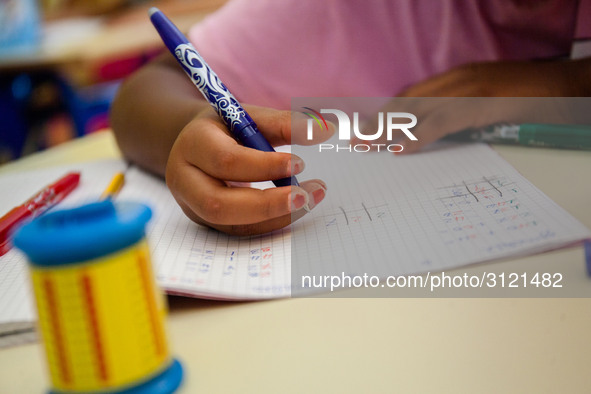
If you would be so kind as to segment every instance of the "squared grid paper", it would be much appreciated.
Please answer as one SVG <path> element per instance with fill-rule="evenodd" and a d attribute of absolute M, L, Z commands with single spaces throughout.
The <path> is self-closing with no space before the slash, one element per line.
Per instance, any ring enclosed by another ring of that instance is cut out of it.
<path fill-rule="evenodd" d="M 292 254 L 292 273 L 293 277 L 336 275 L 373 275 L 381 277 L 439 271 L 485 261 L 540 252 L 557 248 L 591 236 L 589 230 L 530 183 L 489 147 L 483 144 L 458 145 L 441 143 L 429 151 L 406 156 L 396 156 L 386 153 L 356 153 L 327 151 L 319 152 L 305 147 L 295 153 L 304 158 L 308 169 L 315 173 L 306 175 L 326 180 L 328 187 L 327 199 L 303 220 L 293 225 Z M 294 280 L 293 291 L 301 290 L 301 280 Z"/>

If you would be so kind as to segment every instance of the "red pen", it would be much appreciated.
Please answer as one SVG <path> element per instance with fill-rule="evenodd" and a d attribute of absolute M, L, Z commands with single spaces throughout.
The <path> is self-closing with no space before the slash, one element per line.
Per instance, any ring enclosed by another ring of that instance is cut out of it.
<path fill-rule="evenodd" d="M 75 189 L 79 182 L 80 176 L 78 171 L 73 173 L 69 173 L 54 183 L 46 187 L 23 204 L 14 208 L 6 214 L 0 220 L 0 256 L 4 255 L 11 247 L 10 239 L 15 229 L 26 220 L 31 219 L 40 215 L 64 199 L 71 191 Z"/>

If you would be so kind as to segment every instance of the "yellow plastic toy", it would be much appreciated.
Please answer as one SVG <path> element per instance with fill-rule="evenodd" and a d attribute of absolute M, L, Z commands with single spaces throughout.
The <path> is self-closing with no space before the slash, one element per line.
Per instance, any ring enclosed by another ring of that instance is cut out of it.
<path fill-rule="evenodd" d="M 151 210 L 144 205 L 132 203 L 113 203 L 109 200 L 72 209 L 47 214 L 24 226 L 15 236 L 14 244 L 28 255 L 41 332 L 50 373 L 53 393 L 105 392 L 110 393 L 169 393 L 175 391 L 182 381 L 182 366 L 170 355 L 165 333 L 166 303 L 153 277 L 148 245 L 145 240 L 145 226 L 151 216 Z"/>

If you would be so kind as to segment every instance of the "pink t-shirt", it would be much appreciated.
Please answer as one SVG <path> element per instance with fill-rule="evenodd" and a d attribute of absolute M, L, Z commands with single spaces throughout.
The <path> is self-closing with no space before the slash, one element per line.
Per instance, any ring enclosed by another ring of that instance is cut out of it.
<path fill-rule="evenodd" d="M 245 103 L 288 109 L 292 97 L 328 97 L 343 96 L 392 97 L 408 86 L 461 64 L 480 61 L 537 59 L 568 56 L 573 40 L 578 1 L 574 0 L 292 0 L 234 0 L 191 29 L 189 37 L 204 58 L 239 100 Z"/>

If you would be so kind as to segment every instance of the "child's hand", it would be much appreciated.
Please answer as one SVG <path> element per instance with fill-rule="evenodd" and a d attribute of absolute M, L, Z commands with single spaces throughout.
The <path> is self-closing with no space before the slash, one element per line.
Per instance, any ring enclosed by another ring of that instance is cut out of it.
<path fill-rule="evenodd" d="M 417 125 L 410 130 L 419 141 L 411 141 L 399 132 L 396 140 L 389 143 L 399 143 L 404 147 L 402 153 L 412 153 L 433 142 L 447 135 L 470 128 L 477 128 L 500 122 L 522 123 L 526 122 L 551 123 L 568 122 L 570 114 L 558 104 L 549 106 L 553 97 L 562 97 L 585 96 L 588 92 L 584 89 L 587 85 L 581 82 L 591 80 L 587 75 L 591 65 L 589 60 L 580 61 L 541 61 L 476 63 L 457 67 L 409 87 L 383 108 L 379 112 L 410 112 L 418 118 Z M 370 117 L 370 122 L 363 127 L 369 135 L 378 128 L 377 117 Z M 542 102 L 527 97 L 549 97 Z M 388 143 L 382 139 L 373 143 Z M 352 144 L 363 143 L 358 140 L 353 140 Z"/>
<path fill-rule="evenodd" d="M 255 182 L 281 179 L 302 173 L 305 164 L 299 157 L 286 153 L 263 152 L 242 146 L 233 139 L 224 124 L 211 108 L 200 113 L 186 125 L 177 138 L 170 153 L 166 170 L 166 182 L 176 200 L 188 217 L 197 222 L 230 234 L 247 235 L 267 232 L 284 227 L 305 214 L 305 206 L 311 209 L 325 198 L 326 186 L 321 180 L 310 180 L 300 183 L 301 187 L 275 187 L 264 190 L 230 186 L 229 182 Z M 314 131 L 315 141 L 306 141 L 303 133 L 292 133 L 291 112 L 257 107 L 247 107 L 247 111 L 256 122 L 260 131 L 274 147 L 291 143 L 310 144 L 325 141 L 334 131 L 333 125 L 328 132 Z M 301 128 L 305 131 L 305 118 L 301 118 Z M 299 126 L 299 119 L 293 123 Z"/>

